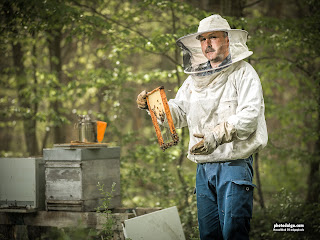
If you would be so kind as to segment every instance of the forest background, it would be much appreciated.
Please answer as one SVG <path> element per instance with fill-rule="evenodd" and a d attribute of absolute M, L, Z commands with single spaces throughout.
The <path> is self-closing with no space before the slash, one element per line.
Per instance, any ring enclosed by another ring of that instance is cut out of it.
<path fill-rule="evenodd" d="M 193 194 L 196 165 L 187 159 L 188 129 L 177 130 L 181 143 L 163 152 L 159 147 L 150 117 L 145 111 L 137 109 L 135 101 L 138 93 L 144 89 L 149 90 L 164 85 L 168 99 L 173 98 L 187 76 L 183 72 L 181 51 L 174 42 L 180 37 L 197 31 L 199 20 L 212 14 L 220 14 L 228 20 L 232 28 L 244 29 L 249 32 L 248 47 L 255 53 L 246 60 L 253 65 L 260 77 L 264 93 L 269 140 L 267 147 L 254 157 L 254 182 L 258 187 L 254 193 L 254 210 L 251 231 L 251 239 L 314 239 L 320 234 L 319 179 L 320 147 L 320 61 L 319 54 L 320 0 L 200 0 L 158 0 L 99 0 L 95 1 L 79 0 L 5 0 L 0 3 L 1 25 L 0 48 L 0 157 L 22 157 L 42 155 L 42 148 L 50 148 L 55 143 L 65 143 L 78 138 L 73 124 L 77 122 L 77 114 L 90 114 L 94 119 L 108 122 L 104 142 L 121 147 L 121 193 L 124 207 L 163 207 L 178 206 L 182 223 L 188 239 L 197 239 L 196 200 Z M 275 223 L 305 224 L 303 233 L 282 233 L 272 231 Z"/>

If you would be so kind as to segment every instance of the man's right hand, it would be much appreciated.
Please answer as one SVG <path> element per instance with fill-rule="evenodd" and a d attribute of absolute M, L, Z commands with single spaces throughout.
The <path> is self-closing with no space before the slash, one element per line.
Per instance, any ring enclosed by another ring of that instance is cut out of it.
<path fill-rule="evenodd" d="M 147 101 L 146 96 L 147 98 L 147 93 L 144 89 L 137 97 L 137 100 L 136 101 L 139 109 L 148 109 Z"/>

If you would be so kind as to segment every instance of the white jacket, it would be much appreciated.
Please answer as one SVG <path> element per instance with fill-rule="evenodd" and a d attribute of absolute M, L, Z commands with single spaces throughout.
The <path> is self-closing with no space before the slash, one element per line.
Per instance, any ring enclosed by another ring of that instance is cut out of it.
<path fill-rule="evenodd" d="M 201 140 L 192 135 L 196 133 L 207 133 L 220 123 L 226 122 L 232 125 L 236 131 L 236 135 L 231 142 L 222 144 L 212 153 L 208 155 L 193 155 L 188 152 L 188 158 L 193 161 L 198 163 L 227 161 L 246 158 L 266 146 L 268 138 L 267 130 L 264 113 L 265 108 L 262 89 L 259 77 L 253 67 L 245 61 L 241 60 L 225 68 L 219 72 L 214 73 L 208 76 L 201 77 L 193 75 L 189 76 L 178 91 L 176 97 L 168 101 L 175 128 L 188 127 L 190 136 L 189 149 Z"/>

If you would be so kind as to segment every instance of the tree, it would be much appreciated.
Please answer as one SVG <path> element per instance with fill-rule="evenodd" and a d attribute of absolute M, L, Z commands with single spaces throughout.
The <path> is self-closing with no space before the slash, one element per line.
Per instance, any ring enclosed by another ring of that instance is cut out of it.
<path fill-rule="evenodd" d="M 15 5 L 7 1 L 3 3 L 1 15 L 3 17 L 2 24 L 6 27 L 3 33 L 9 39 L 12 51 L 13 65 L 13 73 L 15 74 L 17 95 L 20 111 L 25 119 L 23 123 L 24 135 L 26 143 L 27 149 L 30 155 L 35 155 L 39 152 L 38 148 L 36 130 L 36 124 L 37 124 L 35 116 L 38 110 L 38 106 L 37 102 L 33 102 L 30 96 L 36 93 L 33 83 L 36 83 L 36 77 L 31 84 L 29 79 L 28 81 L 24 63 L 25 53 L 25 49 L 23 49 L 22 44 L 26 42 L 26 32 L 21 26 L 23 23 L 23 13 L 19 12 L 19 9 L 23 9 L 25 6 L 23 2 L 19 2 Z M 30 10 L 27 6 L 24 11 L 28 11 Z"/>
<path fill-rule="evenodd" d="M 308 180 L 307 202 L 318 202 L 319 198 L 319 192 L 315 190 L 319 185 L 319 115 L 319 69 L 318 65 L 319 57 L 319 52 L 317 47 L 315 47 L 315 43 L 319 42 L 319 31 L 317 27 L 319 24 L 319 5 L 314 1 L 304 1 L 304 7 L 301 3 L 300 15 L 299 18 L 289 18 L 285 19 L 271 18 L 261 18 L 258 22 L 251 21 L 248 25 L 255 25 L 256 33 L 250 40 L 251 46 L 259 52 L 259 55 L 253 56 L 251 59 L 261 73 L 267 100 L 267 111 L 269 110 L 269 117 L 277 119 L 281 127 L 277 130 L 272 132 L 269 143 L 274 149 L 274 153 L 278 152 L 282 161 L 287 162 L 289 158 L 296 159 L 300 159 L 303 166 L 307 164 L 310 170 Z"/>

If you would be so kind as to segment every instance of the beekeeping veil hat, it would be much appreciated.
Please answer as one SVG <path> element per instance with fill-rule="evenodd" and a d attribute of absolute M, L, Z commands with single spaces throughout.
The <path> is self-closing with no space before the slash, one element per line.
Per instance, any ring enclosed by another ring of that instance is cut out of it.
<path fill-rule="evenodd" d="M 246 43 L 248 32 L 244 30 L 236 29 L 231 29 L 226 19 L 223 18 L 219 15 L 212 15 L 200 21 L 197 33 L 190 34 L 180 38 L 177 41 L 178 46 L 183 50 L 183 58 L 184 72 L 188 74 L 195 74 L 210 71 L 224 67 L 232 64 L 248 57 L 253 53 L 248 50 Z M 201 70 L 201 66 L 207 63 L 208 59 L 204 55 L 202 51 L 200 42 L 198 39 L 199 35 L 209 32 L 213 32 L 214 31 L 223 31 L 228 33 L 229 41 L 229 53 L 231 56 L 231 62 L 228 62 L 226 65 L 220 66 L 214 69 L 205 70 Z"/>

